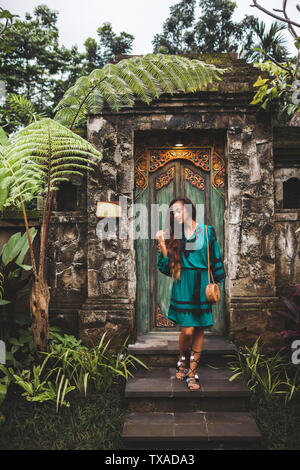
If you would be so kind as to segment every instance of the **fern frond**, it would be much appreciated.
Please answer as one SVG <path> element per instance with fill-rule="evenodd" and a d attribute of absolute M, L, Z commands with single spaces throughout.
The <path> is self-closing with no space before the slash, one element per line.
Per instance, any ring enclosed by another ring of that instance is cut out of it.
<path fill-rule="evenodd" d="M 0 185 L 6 192 L 5 202 L 1 196 L 0 204 L 7 205 L 13 204 L 18 206 L 22 205 L 22 201 L 49 191 L 55 181 L 59 181 L 58 174 L 68 176 L 75 167 L 84 170 L 93 170 L 92 166 L 97 164 L 92 158 L 101 159 L 102 155 L 87 141 L 55 121 L 45 118 L 30 125 L 12 136 L 11 145 L 0 148 Z M 73 161 L 80 161 L 80 165 Z"/>
<path fill-rule="evenodd" d="M 26 97 L 23 95 L 11 94 L 8 100 L 10 107 L 15 113 L 21 117 L 26 119 L 27 123 L 31 123 L 33 121 L 39 120 L 45 117 L 45 113 L 37 113 L 35 110 L 34 104 Z"/>
<path fill-rule="evenodd" d="M 76 82 L 66 93 L 55 109 L 56 113 L 54 119 L 71 128 L 76 124 L 83 123 L 88 113 L 100 114 L 106 103 L 112 109 L 118 111 L 122 107 L 126 106 L 133 107 L 137 99 L 149 104 L 153 99 L 158 97 L 163 93 L 188 92 L 196 92 L 204 89 L 215 80 L 221 80 L 221 75 L 230 68 L 223 69 L 199 60 L 174 55 L 162 54 L 145 54 L 147 55 L 124 59 L 115 64 L 107 64 L 101 69 L 95 69 L 90 75 L 79 78 Z"/>

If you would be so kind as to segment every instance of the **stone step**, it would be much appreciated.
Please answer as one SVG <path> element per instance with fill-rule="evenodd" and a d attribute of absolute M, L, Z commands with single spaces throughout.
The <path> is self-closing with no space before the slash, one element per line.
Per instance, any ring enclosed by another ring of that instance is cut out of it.
<path fill-rule="evenodd" d="M 185 382 L 178 381 L 175 377 L 175 367 L 171 368 L 165 367 L 152 367 L 148 369 L 140 369 L 128 381 L 125 388 L 125 399 L 130 411 L 148 412 L 153 411 L 167 412 L 180 411 L 241 411 L 247 409 L 250 395 L 250 391 L 242 378 L 237 378 L 231 382 L 229 379 L 234 373 L 227 368 L 214 368 L 201 365 L 197 370 L 201 386 L 201 390 L 192 392 L 188 390 Z"/>
<path fill-rule="evenodd" d="M 123 428 L 122 439 L 126 449 L 206 449 L 261 449 L 261 434 L 253 418 L 249 413 L 243 412 L 225 412 L 207 411 L 183 412 L 177 411 L 175 412 L 152 412 L 148 413 L 136 412 L 129 413 Z"/>
<path fill-rule="evenodd" d="M 148 366 L 160 366 L 171 367 L 177 362 L 179 355 L 179 332 L 174 333 L 150 333 L 143 335 L 139 335 L 135 343 L 127 346 L 130 352 Z M 224 336 L 211 334 L 205 334 L 205 336 L 201 358 L 201 363 L 216 366 L 224 366 L 233 359 L 229 357 L 236 354 L 237 349 L 235 345 L 227 340 Z"/>
<path fill-rule="evenodd" d="M 202 389 L 194 392 L 189 391 L 185 383 L 175 379 L 176 364 L 178 357 L 178 333 L 139 335 L 135 344 L 128 346 L 131 352 L 148 365 L 148 369 L 139 368 L 133 372 L 134 376 L 129 379 L 126 385 L 125 394 L 129 415 L 124 424 L 122 438 L 127 449 L 253 449 L 261 447 L 261 436 L 253 417 L 247 412 L 251 393 L 241 376 L 232 381 L 228 380 L 234 373 L 225 365 L 233 359 L 225 356 L 236 355 L 236 346 L 221 336 L 206 334 L 200 362 L 197 371 Z"/>

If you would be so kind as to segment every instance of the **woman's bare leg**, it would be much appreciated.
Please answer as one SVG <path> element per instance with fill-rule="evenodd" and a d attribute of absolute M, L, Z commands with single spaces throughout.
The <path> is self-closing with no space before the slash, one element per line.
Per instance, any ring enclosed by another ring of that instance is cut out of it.
<path fill-rule="evenodd" d="M 192 342 L 192 344 L 191 346 L 193 351 L 199 351 L 201 354 L 202 350 L 204 341 L 204 328 L 200 327 L 195 327 L 194 330 Z"/>
<path fill-rule="evenodd" d="M 181 327 L 181 332 L 179 336 L 179 351 L 182 356 L 183 352 L 189 350 L 192 345 L 194 331 L 194 327 Z"/>
<path fill-rule="evenodd" d="M 180 358 L 184 356 L 185 357 L 186 356 L 186 352 L 191 348 L 194 330 L 194 327 L 181 327 L 181 331 L 179 337 L 179 348 Z M 188 366 L 187 358 L 186 361 L 181 361 L 181 365 L 179 367 L 179 371 L 176 372 L 176 378 L 180 380 L 183 380 L 184 376 L 184 371 Z"/>
<path fill-rule="evenodd" d="M 191 352 L 194 357 L 194 360 L 190 360 L 190 367 L 189 371 L 187 375 L 192 379 L 189 383 L 189 388 L 192 390 L 198 390 L 200 387 L 200 385 L 196 383 L 193 379 L 195 376 L 195 372 L 197 367 L 197 363 L 193 361 L 197 361 L 199 361 L 201 354 L 203 346 L 204 340 L 204 328 L 200 327 L 195 327 L 192 339 Z"/>

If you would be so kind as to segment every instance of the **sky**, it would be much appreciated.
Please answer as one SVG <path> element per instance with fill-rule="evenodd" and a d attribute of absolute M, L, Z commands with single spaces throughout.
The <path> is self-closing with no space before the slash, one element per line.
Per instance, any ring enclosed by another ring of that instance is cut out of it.
<path fill-rule="evenodd" d="M 131 54 L 145 54 L 153 51 L 152 41 L 155 34 L 162 32 L 163 23 L 169 15 L 170 6 L 175 5 L 180 0 L 61 0 L 0 0 L 0 6 L 5 9 L 24 18 L 25 12 L 33 13 L 34 7 L 41 4 L 45 4 L 51 9 L 58 10 L 58 25 L 60 37 L 60 43 L 69 48 L 76 43 L 80 51 L 84 50 L 84 41 L 89 37 L 97 38 L 97 28 L 105 22 L 112 23 L 113 30 L 117 35 L 122 31 L 132 34 L 135 38 Z M 247 14 L 252 14 L 265 22 L 269 26 L 274 20 L 256 8 L 250 7 L 252 0 L 236 0 L 237 7 L 233 16 L 233 21 L 240 21 Z M 300 12 L 296 10 L 296 5 L 300 0 L 288 0 L 287 12 L 290 18 L 295 19 L 300 23 Z M 259 4 L 270 10 L 282 7 L 282 0 L 259 0 Z M 288 48 L 293 55 L 297 51 L 293 46 L 292 36 L 287 32 L 283 32 L 288 40 Z M 300 37 L 300 28 L 295 29 Z"/>

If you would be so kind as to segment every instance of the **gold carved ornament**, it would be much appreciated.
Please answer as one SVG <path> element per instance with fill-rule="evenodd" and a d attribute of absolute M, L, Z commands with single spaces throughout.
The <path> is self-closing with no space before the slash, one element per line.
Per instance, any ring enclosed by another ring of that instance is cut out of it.
<path fill-rule="evenodd" d="M 175 167 L 171 167 L 171 168 L 161 175 L 159 177 L 155 178 L 155 189 L 158 190 L 159 190 L 166 186 L 173 180 L 174 180 L 175 174 Z"/>
<path fill-rule="evenodd" d="M 196 167 L 200 167 L 205 171 L 210 171 L 210 158 L 211 148 L 206 148 L 204 149 L 180 149 L 166 150 L 164 149 L 150 150 L 149 155 L 149 171 L 152 172 L 156 171 L 163 166 L 173 160 L 178 159 L 184 159 L 192 162 Z"/>
<path fill-rule="evenodd" d="M 225 163 L 224 158 L 215 151 L 213 153 L 212 159 L 211 182 L 213 188 L 224 198 L 225 198 Z"/>
<path fill-rule="evenodd" d="M 162 314 L 161 309 L 159 305 L 157 305 L 155 319 L 155 326 L 159 328 L 173 328 L 175 327 L 175 323 L 170 320 Z"/>
<path fill-rule="evenodd" d="M 205 180 L 199 174 L 194 172 L 189 168 L 186 167 L 184 170 L 185 178 L 185 180 L 198 189 L 204 191 L 205 187 Z"/>
<path fill-rule="evenodd" d="M 225 162 L 223 157 L 216 152 L 210 147 L 202 148 L 180 149 L 165 149 L 160 148 L 154 149 L 144 149 L 135 162 L 135 178 L 136 188 L 135 199 L 139 198 L 141 194 L 145 191 L 148 186 L 148 173 L 156 171 L 171 161 L 177 159 L 183 159 L 189 161 L 202 170 L 207 172 L 211 171 L 211 183 L 215 190 L 224 198 L 224 194 Z M 186 173 L 186 178 L 192 184 L 202 190 L 202 184 L 199 175 L 194 177 L 191 169 L 189 174 Z M 156 189 L 161 189 L 164 185 L 161 186 Z"/>

